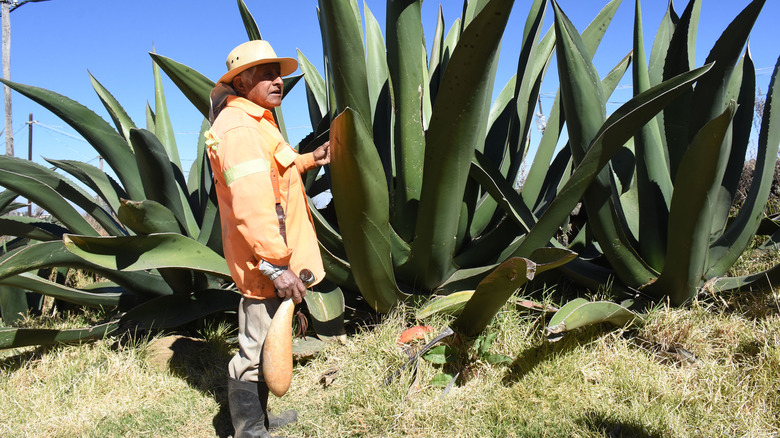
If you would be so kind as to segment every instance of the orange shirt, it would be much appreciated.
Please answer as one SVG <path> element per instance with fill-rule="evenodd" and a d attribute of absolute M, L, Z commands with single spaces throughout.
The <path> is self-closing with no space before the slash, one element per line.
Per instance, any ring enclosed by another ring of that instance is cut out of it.
<path fill-rule="evenodd" d="M 325 275 L 314 227 L 300 174 L 316 167 L 312 153 L 300 155 L 286 143 L 274 121 L 271 112 L 242 97 L 230 96 L 224 109 L 220 112 L 211 129 L 216 138 L 207 149 L 216 185 L 221 220 L 224 254 L 233 279 L 243 295 L 256 298 L 276 297 L 273 282 L 258 270 L 257 266 L 261 259 L 278 266 L 289 266 L 296 275 L 304 268 L 311 269 L 319 282 Z M 280 233 L 270 172 L 272 165 L 277 171 L 282 208 L 286 214 L 286 244 Z"/>

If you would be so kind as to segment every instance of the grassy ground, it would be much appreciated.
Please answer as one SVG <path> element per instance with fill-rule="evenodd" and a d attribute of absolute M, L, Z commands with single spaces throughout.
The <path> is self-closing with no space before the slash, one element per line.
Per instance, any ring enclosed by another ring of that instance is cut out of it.
<path fill-rule="evenodd" d="M 683 309 L 656 308 L 634 326 L 622 329 L 601 326 L 570 333 L 557 343 L 548 343 L 543 335 L 544 318 L 507 305 L 487 331 L 496 335 L 489 352 L 511 357 L 511 364 L 492 365 L 471 346 L 451 341 L 462 352 L 457 363 L 438 365 L 424 360 L 386 387 L 382 380 L 406 361 L 406 353 L 394 344 L 397 335 L 414 321 L 412 309 L 400 309 L 373 328 L 367 328 L 350 337 L 346 345 L 328 345 L 318 357 L 296 368 L 292 388 L 283 398 L 270 400 L 272 410 L 298 409 L 301 421 L 278 432 L 287 436 L 332 437 L 592 437 L 611 436 L 689 437 L 778 436 L 780 411 L 780 307 L 778 295 L 770 292 L 704 298 Z M 3 353 L 0 363 L 0 437 L 228 437 L 232 432 L 226 405 L 224 374 L 232 350 L 230 327 L 216 323 L 202 330 L 198 339 L 180 338 L 171 367 L 159 368 L 149 341 L 108 339 L 83 345 Z M 446 393 L 429 383 L 440 372 L 461 373 L 458 382 Z M 438 331 L 446 327 L 446 320 L 430 322 Z"/>

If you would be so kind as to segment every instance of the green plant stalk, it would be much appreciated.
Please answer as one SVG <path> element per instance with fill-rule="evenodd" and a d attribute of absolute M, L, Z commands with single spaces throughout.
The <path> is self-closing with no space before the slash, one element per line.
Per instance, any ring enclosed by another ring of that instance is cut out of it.
<path fill-rule="evenodd" d="M 671 304 L 676 306 L 684 303 L 694 296 L 703 282 L 707 261 L 709 247 L 712 200 L 707 196 L 712 186 L 722 178 L 719 167 L 722 155 L 730 152 L 723 147 L 723 139 L 728 131 L 737 106 L 733 101 L 724 113 L 706 125 L 695 137 L 681 163 L 670 210 L 669 225 L 669 241 L 664 268 L 656 281 L 645 288 L 646 293 L 658 298 L 668 296 Z"/>
<path fill-rule="evenodd" d="M 457 270 L 452 260 L 458 243 L 456 238 L 460 224 L 461 208 L 472 156 L 477 145 L 484 140 L 487 121 L 483 116 L 489 109 L 498 48 L 513 2 L 509 0 L 492 0 L 466 29 L 461 37 L 450 61 L 434 109 L 426 140 L 426 150 L 420 208 L 415 229 L 416 238 L 411 246 L 412 250 L 407 267 L 412 270 L 415 283 L 424 289 L 432 290 Z"/>
<path fill-rule="evenodd" d="M 396 180 L 395 184 L 392 220 L 393 227 L 403 239 L 409 242 L 415 238 L 414 231 L 423 183 L 423 168 L 426 146 L 426 141 L 422 117 L 424 85 L 427 81 L 426 66 L 420 63 L 425 61 L 425 46 L 421 18 L 421 0 L 402 0 L 387 3 L 386 27 L 387 33 L 387 64 L 392 86 L 394 118 L 394 141 Z"/>
<path fill-rule="evenodd" d="M 634 138 L 636 153 L 636 182 L 638 190 L 639 207 L 638 216 L 639 228 L 637 237 L 639 242 L 638 251 L 642 258 L 657 272 L 663 268 L 667 236 L 668 212 L 673 190 L 672 183 L 656 117 L 641 128 Z M 651 87 L 650 75 L 645 58 L 641 8 L 641 0 L 636 0 L 635 14 L 633 80 L 635 96 Z"/>
<path fill-rule="evenodd" d="M 369 305 L 379 312 L 388 312 L 402 296 L 395 282 L 392 258 L 387 187 L 384 180 L 375 178 L 382 170 L 378 154 L 371 141 L 371 137 L 359 115 L 349 108 L 333 120 L 331 127 L 331 173 L 336 213 L 345 251 L 356 283 Z"/>

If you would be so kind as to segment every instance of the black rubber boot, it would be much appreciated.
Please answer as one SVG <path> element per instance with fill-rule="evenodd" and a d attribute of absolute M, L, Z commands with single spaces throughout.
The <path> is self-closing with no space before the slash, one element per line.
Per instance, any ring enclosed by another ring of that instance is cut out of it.
<path fill-rule="evenodd" d="M 267 428 L 267 420 L 258 395 L 258 384 L 255 382 L 241 381 L 228 377 L 228 397 L 229 409 L 233 426 L 235 430 L 234 434 L 234 438 L 271 438 Z"/>
<path fill-rule="evenodd" d="M 278 415 L 273 415 L 268 411 L 267 406 L 269 391 L 268 386 L 263 382 L 258 382 L 258 392 L 259 400 L 265 414 L 266 421 L 265 423 L 266 427 L 269 431 L 275 429 L 283 427 L 289 424 L 295 423 L 297 420 L 297 411 L 293 410 L 288 410 Z"/>

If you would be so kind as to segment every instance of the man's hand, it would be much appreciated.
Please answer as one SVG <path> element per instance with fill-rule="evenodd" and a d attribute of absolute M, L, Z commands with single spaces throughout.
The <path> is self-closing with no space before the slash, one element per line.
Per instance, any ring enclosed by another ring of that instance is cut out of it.
<path fill-rule="evenodd" d="M 302 281 L 294 274 L 292 270 L 288 269 L 283 272 L 283 273 L 273 280 L 278 296 L 283 299 L 288 298 L 292 298 L 295 304 L 299 304 L 306 295 L 306 288 Z"/>
<path fill-rule="evenodd" d="M 315 164 L 318 166 L 321 166 L 330 163 L 330 145 L 328 140 L 312 152 Z"/>

